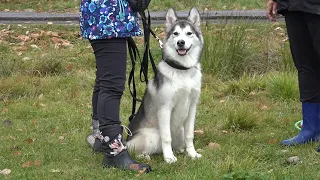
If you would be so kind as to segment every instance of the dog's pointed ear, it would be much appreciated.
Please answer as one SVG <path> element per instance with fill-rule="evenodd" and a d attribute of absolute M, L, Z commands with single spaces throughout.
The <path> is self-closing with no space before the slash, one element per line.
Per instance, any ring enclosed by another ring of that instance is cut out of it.
<path fill-rule="evenodd" d="M 175 11 L 171 8 L 169 8 L 166 15 L 166 27 L 171 27 L 173 23 L 177 20 L 177 17 Z"/>
<path fill-rule="evenodd" d="M 199 12 L 196 8 L 192 8 L 189 13 L 188 20 L 194 24 L 195 26 L 200 27 L 200 22 L 201 24 L 200 20 L 200 16 Z"/>

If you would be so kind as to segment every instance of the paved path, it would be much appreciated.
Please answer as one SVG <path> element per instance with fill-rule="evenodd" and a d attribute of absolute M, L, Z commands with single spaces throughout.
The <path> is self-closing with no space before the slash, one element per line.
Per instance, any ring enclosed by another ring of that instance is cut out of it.
<path fill-rule="evenodd" d="M 58 24 L 78 24 L 78 20 L 79 16 L 77 13 L 47 13 L 25 12 L 6 12 L 0 11 L 0 24 L 45 24 L 49 23 Z M 242 21 L 249 22 L 267 22 L 268 20 L 266 16 L 265 10 L 225 10 L 223 11 L 204 11 L 200 12 L 202 18 L 202 22 L 211 23 L 229 23 Z M 156 25 L 159 24 L 163 24 L 165 20 L 165 16 L 166 12 L 150 12 L 152 20 L 152 24 Z M 188 12 L 177 12 L 177 15 L 185 19 L 188 15 Z M 283 21 L 283 17 L 280 17 L 279 21 Z"/>

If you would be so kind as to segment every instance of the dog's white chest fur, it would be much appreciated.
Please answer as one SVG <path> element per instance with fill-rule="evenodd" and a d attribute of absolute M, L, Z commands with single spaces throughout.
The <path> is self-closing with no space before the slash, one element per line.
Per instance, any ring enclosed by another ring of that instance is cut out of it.
<path fill-rule="evenodd" d="M 162 84 L 164 85 L 158 89 L 153 86 L 151 81 L 148 87 L 149 92 L 153 98 L 157 98 L 154 102 L 160 103 L 159 106 L 168 106 L 168 108 L 172 107 L 170 122 L 171 124 L 170 128 L 173 133 L 177 131 L 177 128 L 181 128 L 184 122 L 188 116 L 190 110 L 190 106 L 197 103 L 200 94 L 201 88 L 201 80 L 202 76 L 200 68 L 200 64 L 188 70 L 180 70 L 174 69 L 164 62 L 160 62 L 158 68 L 164 77 L 166 83 Z"/>

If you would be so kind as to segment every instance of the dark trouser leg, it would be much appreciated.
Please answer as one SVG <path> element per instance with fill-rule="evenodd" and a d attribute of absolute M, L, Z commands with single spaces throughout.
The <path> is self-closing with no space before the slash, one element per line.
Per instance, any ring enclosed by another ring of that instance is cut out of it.
<path fill-rule="evenodd" d="M 285 12 L 285 17 L 291 50 L 294 62 L 296 67 L 298 71 L 299 87 L 300 93 L 300 98 L 301 102 L 320 103 L 320 15 L 316 15 L 300 12 Z"/>
<path fill-rule="evenodd" d="M 92 100 L 92 119 L 94 120 L 98 120 L 97 108 L 98 96 L 100 88 L 99 87 L 100 82 L 99 81 L 98 71 L 96 70 L 96 75 L 95 84 L 93 89 Z M 97 69 L 97 67 L 95 68 Z"/>
<path fill-rule="evenodd" d="M 95 137 L 99 137 L 100 136 L 99 123 L 97 112 L 97 106 L 99 90 L 99 79 L 97 71 L 96 72 L 96 78 L 94 87 L 92 97 L 92 125 L 93 133 Z"/>
<path fill-rule="evenodd" d="M 109 136 L 112 138 L 121 132 L 119 115 L 120 113 L 120 101 L 125 87 L 126 73 L 126 64 L 127 52 L 126 39 L 122 38 L 117 39 L 95 40 L 90 42 L 93 48 L 96 60 L 96 65 L 97 69 L 96 76 L 96 84 L 95 84 L 92 98 L 93 108 L 93 118 L 98 118 L 100 126 L 100 130 L 104 136 Z M 116 126 L 120 128 L 112 128 L 117 131 L 110 132 L 107 127 L 110 125 Z"/>

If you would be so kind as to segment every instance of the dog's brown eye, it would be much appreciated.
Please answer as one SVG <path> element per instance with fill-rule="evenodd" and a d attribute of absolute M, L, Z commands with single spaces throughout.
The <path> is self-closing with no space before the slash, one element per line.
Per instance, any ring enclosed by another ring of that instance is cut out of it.
<path fill-rule="evenodd" d="M 187 35 L 190 35 L 188 36 L 192 35 L 192 32 L 187 32 Z"/>
<path fill-rule="evenodd" d="M 172 34 L 177 35 L 178 35 L 178 32 L 175 32 Z"/>

